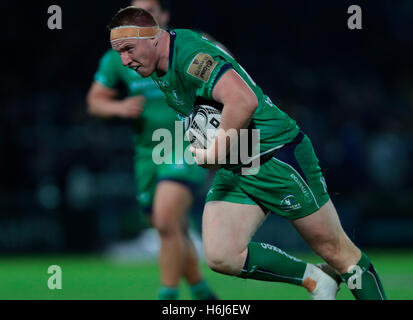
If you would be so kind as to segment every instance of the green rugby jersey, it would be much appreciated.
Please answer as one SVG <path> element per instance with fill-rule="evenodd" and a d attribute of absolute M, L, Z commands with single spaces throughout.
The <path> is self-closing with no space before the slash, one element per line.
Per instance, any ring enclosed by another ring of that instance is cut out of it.
<path fill-rule="evenodd" d="M 160 128 L 164 128 L 170 130 L 173 134 L 175 126 L 175 121 L 178 120 L 176 114 L 166 103 L 164 96 L 157 86 L 151 78 L 143 78 L 133 70 L 124 66 L 118 53 L 112 49 L 107 51 L 100 61 L 98 70 L 95 75 L 94 80 L 108 88 L 115 89 L 120 83 L 124 83 L 127 88 L 127 96 L 143 95 L 146 100 L 143 111 L 139 117 L 134 121 L 134 141 L 136 150 L 140 156 L 145 155 L 150 156 L 155 145 L 159 144 L 159 141 L 152 141 L 152 135 L 154 131 Z"/>
<path fill-rule="evenodd" d="M 170 31 L 170 44 L 169 65 L 167 73 L 161 76 L 153 72 L 152 77 L 166 97 L 168 104 L 180 114 L 185 117 L 196 103 L 215 104 L 212 97 L 212 91 L 219 78 L 228 70 L 232 68 L 239 74 L 255 94 L 258 100 L 258 105 L 248 129 L 259 129 L 260 137 L 260 153 L 269 151 L 293 140 L 300 130 L 295 121 L 277 107 L 253 80 L 243 68 L 227 53 L 215 44 L 197 33 L 186 29 L 175 29 Z"/>

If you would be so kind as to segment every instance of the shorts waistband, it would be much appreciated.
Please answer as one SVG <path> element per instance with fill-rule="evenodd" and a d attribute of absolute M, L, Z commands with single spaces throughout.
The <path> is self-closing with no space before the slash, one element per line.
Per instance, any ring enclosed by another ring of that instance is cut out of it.
<path fill-rule="evenodd" d="M 264 154 L 259 157 L 260 161 L 260 165 L 264 164 L 276 155 L 279 151 L 288 146 L 301 143 L 304 137 L 304 133 L 303 131 L 299 131 L 299 132 L 296 136 L 291 142 L 287 143 L 282 146 Z M 233 173 L 238 175 L 241 173 L 241 169 L 243 168 L 250 167 L 252 162 L 249 163 L 228 171 L 234 172 Z"/>

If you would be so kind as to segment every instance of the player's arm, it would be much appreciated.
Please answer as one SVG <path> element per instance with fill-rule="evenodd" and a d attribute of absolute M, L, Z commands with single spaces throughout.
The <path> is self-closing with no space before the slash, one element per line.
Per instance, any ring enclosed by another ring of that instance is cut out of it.
<path fill-rule="evenodd" d="M 141 114 L 145 100 L 144 96 L 138 96 L 126 98 L 122 100 L 117 100 L 116 97 L 118 92 L 114 89 L 109 88 L 95 81 L 91 86 L 87 95 L 88 113 L 94 116 L 106 118 L 112 117 L 135 118 Z"/>
<path fill-rule="evenodd" d="M 238 133 L 240 129 L 247 128 L 254 113 L 258 105 L 258 101 L 254 92 L 238 74 L 235 70 L 231 69 L 224 73 L 224 74 L 215 85 L 212 91 L 212 97 L 214 100 L 223 104 L 221 123 L 220 128 L 226 131 L 230 129 L 235 129 Z"/>
<path fill-rule="evenodd" d="M 212 99 L 223 104 L 221 123 L 216 137 L 212 146 L 207 150 L 193 150 L 196 159 L 198 163 L 205 163 L 205 158 L 207 163 L 202 167 L 211 168 L 215 168 L 219 160 L 218 157 L 227 154 L 231 149 L 230 143 L 232 134 L 240 135 L 240 130 L 247 128 L 254 113 L 258 105 L 258 100 L 255 94 L 242 78 L 238 74 L 235 70 L 230 69 L 223 75 L 215 85 L 212 91 Z M 218 151 L 225 147 L 225 153 Z"/>

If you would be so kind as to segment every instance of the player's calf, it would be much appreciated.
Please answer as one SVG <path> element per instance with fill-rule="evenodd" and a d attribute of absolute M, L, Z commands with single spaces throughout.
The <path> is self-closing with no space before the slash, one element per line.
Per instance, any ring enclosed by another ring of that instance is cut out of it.
<path fill-rule="evenodd" d="M 348 270 L 349 266 L 354 265 L 359 259 L 361 254 L 359 249 L 351 243 L 352 242 L 343 244 L 339 239 L 333 239 L 335 240 L 325 241 L 317 245 L 313 245 L 312 249 L 332 267 L 340 273 L 344 273 Z"/>

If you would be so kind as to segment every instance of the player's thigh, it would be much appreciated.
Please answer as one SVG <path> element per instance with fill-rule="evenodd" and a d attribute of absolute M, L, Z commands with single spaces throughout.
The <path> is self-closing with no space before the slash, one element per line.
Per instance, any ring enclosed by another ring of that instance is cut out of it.
<path fill-rule="evenodd" d="M 265 214 L 258 205 L 244 204 L 222 201 L 208 201 L 205 206 L 203 216 L 203 228 L 202 232 L 205 254 L 207 259 L 221 261 L 233 257 L 239 256 L 247 247 L 252 237 L 257 229 L 265 219 Z"/>
<path fill-rule="evenodd" d="M 193 199 L 191 191 L 188 186 L 176 181 L 168 180 L 162 180 L 157 184 L 154 197 L 152 219 L 155 226 L 161 229 L 167 229 L 173 226 L 182 225 L 191 206 Z"/>
<path fill-rule="evenodd" d="M 177 222 L 184 224 L 186 216 L 189 212 L 194 199 L 195 192 L 207 171 L 200 168 L 199 169 L 203 171 L 198 172 L 198 167 L 194 165 L 184 164 L 166 164 L 159 167 L 157 183 L 153 205 L 154 222 L 158 225 L 172 224 L 176 225 Z"/>
<path fill-rule="evenodd" d="M 325 204 L 318 210 L 312 214 L 308 216 L 299 219 L 291 220 L 292 225 L 294 226 L 306 242 L 311 245 L 316 245 L 328 241 L 334 241 L 338 239 L 343 231 L 336 211 L 331 200 L 330 200 Z"/>
<path fill-rule="evenodd" d="M 239 253 L 245 249 L 253 234 L 265 217 L 262 210 L 238 185 L 236 176 L 229 171 L 222 169 L 216 172 L 214 179 L 207 195 L 203 218 L 203 241 L 207 256 L 231 253 Z"/>

